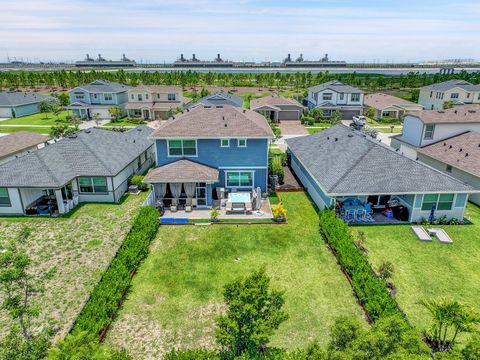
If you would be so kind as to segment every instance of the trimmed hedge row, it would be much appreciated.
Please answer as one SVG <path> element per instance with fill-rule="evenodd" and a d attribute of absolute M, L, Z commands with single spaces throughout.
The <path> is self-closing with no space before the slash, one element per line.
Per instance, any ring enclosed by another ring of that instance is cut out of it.
<path fill-rule="evenodd" d="M 82 330 L 94 334 L 100 335 L 102 331 L 109 325 L 115 314 L 126 292 L 130 286 L 131 278 L 138 265 L 148 254 L 150 244 L 156 235 L 159 226 L 158 215 L 158 211 L 154 208 L 149 206 L 142 208 L 134 220 L 131 230 L 126 236 L 116 256 L 92 292 L 89 299 L 76 320 L 73 330 Z"/>
<path fill-rule="evenodd" d="M 324 239 L 335 253 L 338 260 L 343 269 L 351 278 L 353 289 L 361 304 L 367 312 L 373 322 L 382 317 L 397 314 L 405 315 L 399 309 L 395 299 L 393 299 L 383 281 L 375 275 L 366 257 L 364 257 L 354 243 L 349 231 L 348 225 L 343 222 L 340 218 L 336 217 L 334 211 L 330 210 L 324 210 L 320 212 L 320 231 Z"/>

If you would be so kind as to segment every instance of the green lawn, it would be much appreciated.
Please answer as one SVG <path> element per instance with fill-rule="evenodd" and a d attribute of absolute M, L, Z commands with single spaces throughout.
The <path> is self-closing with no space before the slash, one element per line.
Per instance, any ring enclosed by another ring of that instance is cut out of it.
<path fill-rule="evenodd" d="M 66 111 L 62 111 L 58 117 L 52 114 L 53 113 L 48 113 L 47 118 L 46 118 L 44 113 L 39 113 L 17 118 L 13 118 L 0 122 L 0 126 L 3 125 L 24 125 L 28 126 L 37 125 L 50 125 L 48 126 L 56 125 L 56 119 L 65 120 L 66 115 Z"/>
<path fill-rule="evenodd" d="M 10 134 L 11 133 L 15 133 L 21 131 L 26 131 L 41 134 L 49 135 L 50 131 L 50 127 L 45 127 L 25 126 L 1 126 L 0 124 L 0 133 Z"/>
<path fill-rule="evenodd" d="M 311 135 L 323 130 L 325 130 L 325 128 L 306 128 L 306 129 L 309 133 Z"/>
<path fill-rule="evenodd" d="M 363 226 L 355 228 L 366 233 L 370 261 L 377 267 L 385 260 L 391 261 L 395 268 L 393 282 L 398 288 L 397 298 L 400 305 L 405 311 L 412 322 L 420 329 L 425 329 L 429 320 L 428 312 L 417 302 L 423 299 L 429 299 L 443 297 L 459 300 L 473 307 L 480 312 L 480 257 L 480 208 L 469 203 L 466 215 L 475 225 L 435 226 L 444 228 L 454 241 L 453 245 L 440 244 L 435 238 L 431 243 L 421 242 L 414 236 L 409 225 L 395 226 Z"/>
<path fill-rule="evenodd" d="M 401 133 L 402 131 L 402 127 L 395 127 L 392 132 L 392 130 L 393 129 L 389 128 L 379 127 L 381 128 L 375 127 L 379 132 L 384 133 Z"/>
<path fill-rule="evenodd" d="M 121 121 L 114 122 L 110 122 L 103 125 L 101 126 L 112 127 L 120 126 L 131 127 L 135 127 L 139 125 L 129 122 L 125 120 L 121 120 Z"/>
<path fill-rule="evenodd" d="M 55 270 L 53 277 L 45 283 L 45 293 L 35 300 L 41 311 L 41 316 L 35 320 L 35 325 L 54 327 L 57 338 L 65 335 L 71 322 L 75 319 L 84 303 L 112 259 L 128 230 L 135 215 L 146 197 L 146 192 L 138 196 L 129 196 L 120 204 L 82 204 L 64 217 L 59 218 L 41 217 L 0 217 L 0 248 L 4 248 L 10 240 L 16 238 L 23 226 L 30 227 L 32 234 L 23 247 L 32 260 L 31 270 L 37 273 Z M 11 322 L 4 312 L 0 312 L 0 339 L 4 336 L 10 327 Z"/>
<path fill-rule="evenodd" d="M 289 225 L 226 225 L 161 227 L 156 239 L 151 247 L 151 253 L 142 265 L 134 279 L 132 290 L 109 334 L 107 342 L 117 348 L 124 347 L 136 358 L 159 358 L 174 347 L 214 347 L 214 317 L 224 309 L 222 295 L 223 285 L 264 265 L 272 279 L 272 287 L 285 290 L 285 308 L 291 318 L 280 327 L 273 339 L 273 345 L 292 349 L 306 344 L 316 339 L 323 345 L 327 342 L 329 329 L 335 318 L 343 314 L 361 318 L 362 314 L 352 295 L 351 288 L 319 234 L 317 215 L 305 193 L 282 193 L 281 197 L 288 211 Z"/>

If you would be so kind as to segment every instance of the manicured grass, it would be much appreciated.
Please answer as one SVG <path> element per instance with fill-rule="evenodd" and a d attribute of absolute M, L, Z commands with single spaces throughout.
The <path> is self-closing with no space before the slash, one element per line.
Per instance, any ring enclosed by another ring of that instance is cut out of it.
<path fill-rule="evenodd" d="M 110 122 L 103 125 L 101 126 L 112 127 L 118 127 L 122 126 L 129 127 L 135 127 L 139 125 L 129 122 L 125 120 L 121 120 L 121 121 L 114 122 Z"/>
<path fill-rule="evenodd" d="M 50 127 L 44 127 L 24 126 L 1 126 L 0 124 L 0 133 L 10 134 L 11 133 L 15 133 L 21 131 L 26 131 L 41 134 L 49 135 L 50 131 Z"/>
<path fill-rule="evenodd" d="M 3 125 L 24 125 L 28 126 L 37 125 L 48 125 L 52 126 L 57 124 L 56 119 L 65 120 L 66 115 L 66 111 L 62 111 L 58 117 L 51 113 L 48 113 L 48 117 L 46 118 L 44 113 L 39 113 L 26 116 L 22 117 L 14 118 L 0 122 L 0 126 Z"/>
<path fill-rule="evenodd" d="M 434 299 L 444 297 L 461 301 L 480 312 L 480 305 L 478 301 L 480 294 L 480 232 L 480 208 L 469 203 L 466 215 L 475 224 L 467 225 L 433 226 L 444 228 L 453 240 L 453 245 L 441 244 L 434 238 L 431 243 L 420 242 L 413 234 L 410 225 L 392 226 L 363 226 L 354 228 L 365 232 L 367 240 L 366 246 L 369 251 L 369 259 L 377 268 L 385 260 L 391 261 L 394 266 L 393 282 L 398 289 L 397 300 L 410 319 L 419 329 L 423 330 L 428 326 L 430 317 L 428 313 L 418 302 L 423 299 Z"/>
<path fill-rule="evenodd" d="M 311 135 L 316 133 L 325 129 L 326 128 L 306 128 L 306 129 L 309 133 Z"/>
<path fill-rule="evenodd" d="M 392 130 L 391 128 L 379 127 L 375 127 L 379 132 L 384 133 L 401 133 L 402 131 L 402 127 L 396 127 Z"/>
<path fill-rule="evenodd" d="M 35 320 L 35 325 L 45 326 L 49 325 L 55 327 L 57 339 L 65 335 L 71 322 L 75 319 L 90 293 L 110 262 L 131 225 L 132 220 L 146 197 L 146 192 L 138 196 L 129 196 L 120 204 L 82 204 L 66 216 L 58 218 L 42 217 L 0 217 L 0 248 L 4 247 L 11 240 L 17 237 L 23 226 L 29 227 L 33 233 L 23 247 L 32 260 L 31 270 L 37 273 L 55 270 L 53 277 L 45 283 L 45 293 L 35 300 L 41 311 L 41 316 Z M 11 323 L 5 312 L 0 312 L 0 339 L 9 330 Z"/>
<path fill-rule="evenodd" d="M 273 339 L 272 344 L 290 349 L 305 345 L 317 338 L 323 346 L 328 339 L 329 329 L 336 317 L 343 315 L 361 318 L 362 314 L 352 295 L 351 288 L 319 234 L 318 216 L 306 195 L 302 193 L 282 193 L 281 197 L 288 211 L 288 225 L 259 225 L 161 226 L 156 240 L 152 245 L 150 254 L 134 277 L 132 290 L 109 334 L 107 342 L 117 348 L 124 347 L 136 358 L 158 358 L 173 348 L 214 347 L 214 317 L 224 310 L 222 291 L 224 285 L 241 275 L 245 275 L 264 265 L 272 280 L 272 287 L 285 290 L 285 308 L 290 317 L 279 329 Z"/>

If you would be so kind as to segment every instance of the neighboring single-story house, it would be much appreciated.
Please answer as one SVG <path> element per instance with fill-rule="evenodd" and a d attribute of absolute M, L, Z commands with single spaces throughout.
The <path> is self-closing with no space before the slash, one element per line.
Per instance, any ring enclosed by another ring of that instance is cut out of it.
<path fill-rule="evenodd" d="M 46 95 L 34 93 L 10 92 L 0 92 L 0 118 L 12 118 L 25 116 L 37 113 L 39 112 L 39 103 L 44 100 L 51 99 L 53 98 Z"/>
<path fill-rule="evenodd" d="M 423 162 L 464 182 L 476 188 L 480 189 L 480 132 L 468 132 L 445 139 L 424 147 L 417 150 L 418 160 Z M 480 206 L 480 194 L 471 194 L 469 200 Z"/>
<path fill-rule="evenodd" d="M 386 94 L 382 93 L 375 93 L 373 94 L 365 95 L 364 100 L 364 104 L 367 109 L 371 108 L 375 109 L 375 119 L 388 118 L 399 118 L 403 116 L 408 113 L 415 113 L 423 110 L 423 106 L 406 100 L 401 98 Z"/>
<path fill-rule="evenodd" d="M 299 120 L 304 110 L 304 106 L 294 99 L 278 96 L 269 96 L 256 99 L 250 101 L 250 109 L 260 113 L 266 117 L 269 121 L 278 122 L 284 120 Z"/>
<path fill-rule="evenodd" d="M 243 99 L 239 96 L 223 92 L 219 92 L 214 94 L 208 95 L 200 99 L 196 102 L 188 106 L 189 109 L 192 109 L 196 107 L 201 106 L 208 108 L 221 107 L 226 106 L 243 107 Z"/>
<path fill-rule="evenodd" d="M 399 213 L 399 220 L 414 222 L 430 216 L 433 206 L 435 210 L 434 217 L 446 216 L 450 218 L 463 219 L 469 194 L 479 193 L 480 191 L 469 185 L 422 163 L 401 155 L 393 149 L 357 131 L 343 125 L 338 125 L 309 136 L 287 139 L 288 151 L 291 156 L 291 167 L 320 209 L 333 206 L 348 199 L 355 199 L 365 204 L 370 203 L 374 212 L 384 211 L 387 206 L 403 210 Z"/>
<path fill-rule="evenodd" d="M 59 140 L 55 143 L 21 157 L 0 165 L 0 215 L 13 214 L 17 215 L 58 214 L 66 213 L 80 202 L 118 202 L 128 187 L 128 179 L 131 175 L 144 173 L 154 162 L 154 144 L 148 137 L 154 129 L 144 126 L 140 126 L 125 132 L 117 132 L 95 128 L 82 131 L 70 137 Z"/>
<path fill-rule="evenodd" d="M 39 134 L 24 131 L 20 131 L 15 133 L 0 137 L 0 164 L 4 163 L 16 158 L 20 157 L 38 149 L 44 147 L 49 138 L 47 136 Z"/>

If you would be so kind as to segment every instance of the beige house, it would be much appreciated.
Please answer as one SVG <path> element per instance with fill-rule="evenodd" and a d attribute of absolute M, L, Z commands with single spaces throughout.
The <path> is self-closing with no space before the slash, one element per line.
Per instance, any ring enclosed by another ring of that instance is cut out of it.
<path fill-rule="evenodd" d="M 471 131 L 440 141 L 417 150 L 419 160 L 468 184 L 480 190 L 480 133 Z M 471 194 L 469 200 L 480 206 L 480 194 Z"/>
<path fill-rule="evenodd" d="M 480 104 L 480 85 L 476 85 L 464 80 L 450 80 L 440 83 L 434 84 L 420 88 L 419 99 L 418 103 L 426 109 L 433 110 L 442 110 L 443 106 L 446 101 L 452 101 L 455 105 L 464 104 Z"/>
<path fill-rule="evenodd" d="M 382 93 L 373 93 L 375 94 L 366 95 L 364 98 L 364 104 L 366 107 L 366 109 L 371 108 L 375 109 L 375 119 L 388 118 L 399 118 L 403 116 L 408 113 L 416 113 L 423 110 L 423 106 L 394 96 Z"/>
<path fill-rule="evenodd" d="M 153 120 L 168 119 L 170 116 L 172 111 L 174 111 L 178 108 L 183 109 L 189 99 L 183 97 L 182 87 L 178 86 L 146 85 L 142 85 L 128 90 L 128 102 L 126 108 L 129 117 L 143 118 L 145 120 Z"/>
<path fill-rule="evenodd" d="M 284 120 L 299 120 L 304 110 L 304 106 L 295 99 L 277 96 L 269 96 L 256 99 L 250 101 L 250 109 L 264 115 L 269 121 L 278 122 Z"/>

